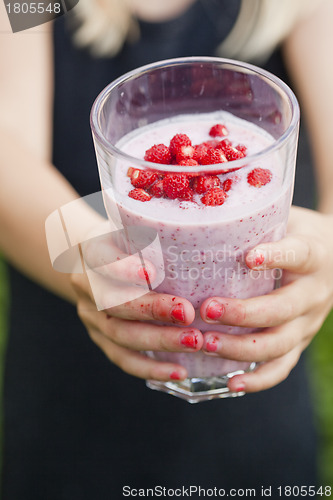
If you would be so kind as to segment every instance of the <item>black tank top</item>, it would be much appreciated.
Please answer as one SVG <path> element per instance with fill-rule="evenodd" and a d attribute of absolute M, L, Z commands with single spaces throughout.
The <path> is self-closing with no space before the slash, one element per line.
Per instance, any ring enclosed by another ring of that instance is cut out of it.
<path fill-rule="evenodd" d="M 49 293 L 11 269 L 11 292 L 10 333 L 7 352 L 5 380 L 5 433 L 3 487 L 3 500 L 106 500 L 123 498 L 123 488 L 186 488 L 182 496 L 186 497 L 189 488 L 256 488 L 259 497 L 261 486 L 301 485 L 315 485 L 315 442 L 310 403 L 303 360 L 285 382 L 268 391 L 230 400 L 220 400 L 192 405 L 171 396 L 146 389 L 144 381 L 126 374 L 109 362 L 100 350 L 89 338 L 73 307 Z M 211 0 L 206 2 L 196 2 L 179 20 L 156 24 L 141 23 L 141 40 L 136 46 L 127 44 L 119 55 L 112 59 L 92 59 L 87 52 L 74 47 L 64 18 L 57 19 L 54 26 L 55 95 L 54 100 L 54 164 L 69 180 L 82 196 L 100 190 L 96 163 L 89 125 L 90 108 L 97 94 L 112 80 L 130 69 L 157 59 L 191 55 L 213 55 L 217 46 L 230 30 L 237 16 L 239 0 Z M 191 498 L 200 498 L 198 493 Z"/>

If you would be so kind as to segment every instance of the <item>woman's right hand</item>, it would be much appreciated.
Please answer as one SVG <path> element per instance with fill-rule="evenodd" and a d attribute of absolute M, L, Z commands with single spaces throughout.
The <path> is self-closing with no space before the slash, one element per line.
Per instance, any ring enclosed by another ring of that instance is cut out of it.
<path fill-rule="evenodd" d="M 88 268 L 88 274 L 72 274 L 71 281 L 77 295 L 77 306 L 78 314 L 88 331 L 91 338 L 104 352 L 109 359 L 124 371 L 139 378 L 162 381 L 186 379 L 187 375 L 186 369 L 177 363 L 161 362 L 148 357 L 140 351 L 194 352 L 201 349 L 203 342 L 201 331 L 187 326 L 193 322 L 195 314 L 192 304 L 186 299 L 147 290 L 146 271 L 149 276 L 149 280 L 153 285 L 156 274 L 154 266 L 146 261 L 144 271 L 139 257 L 123 255 L 119 258 L 119 251 L 114 246 L 108 234 L 102 238 L 90 241 L 84 248 L 85 267 Z M 96 296 L 98 303 L 108 305 L 113 303 L 115 296 L 119 304 L 112 307 L 96 307 Z M 168 326 L 159 326 L 152 322 L 168 323 Z M 141 283 L 142 292 L 139 297 L 137 291 Z M 133 291 L 137 298 L 130 300 Z M 115 250 L 118 256 L 114 263 L 114 254 Z"/>

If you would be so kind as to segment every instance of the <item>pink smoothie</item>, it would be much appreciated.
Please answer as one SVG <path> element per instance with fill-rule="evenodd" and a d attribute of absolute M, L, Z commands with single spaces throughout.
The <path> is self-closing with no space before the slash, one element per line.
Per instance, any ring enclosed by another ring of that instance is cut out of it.
<path fill-rule="evenodd" d="M 224 123 L 229 131 L 228 139 L 235 145 L 242 143 L 247 147 L 248 165 L 239 170 L 221 175 L 221 181 L 233 179 L 232 187 L 224 204 L 220 206 L 206 206 L 200 202 L 201 195 L 196 195 L 193 201 L 172 200 L 164 198 L 152 198 L 148 203 L 132 199 L 127 195 L 133 187 L 126 173 L 131 164 L 126 162 L 117 168 L 114 185 L 117 196 L 117 204 L 123 225 L 142 225 L 155 229 L 158 233 L 163 252 L 165 280 L 154 290 L 188 298 L 197 311 L 205 298 L 212 296 L 247 298 L 269 293 L 273 290 L 276 282 L 273 271 L 260 272 L 250 271 L 245 263 L 246 253 L 257 244 L 281 239 L 285 233 L 292 192 L 292 179 L 285 179 L 284 171 L 285 166 L 277 152 L 252 162 L 251 156 L 270 146 L 274 141 L 271 136 L 258 127 L 225 113 L 214 113 L 197 118 L 186 116 L 178 117 L 174 120 L 155 123 L 125 137 L 117 146 L 132 156 L 143 159 L 146 150 L 154 144 L 164 143 L 168 145 L 171 138 L 178 133 L 186 133 L 195 145 L 212 138 L 208 135 L 210 127 L 217 123 Z M 186 367 L 190 377 L 209 377 L 215 375 L 222 375 L 249 368 L 250 363 L 226 360 L 199 352 L 194 354 L 164 353 L 149 353 L 160 360 L 177 362 Z M 247 178 L 248 173 L 258 166 L 272 171 L 272 180 L 267 184 L 259 188 L 249 185 Z M 213 326 L 203 322 L 197 313 L 193 326 L 203 331 L 214 330 L 237 334 L 251 331 L 242 327 Z"/>

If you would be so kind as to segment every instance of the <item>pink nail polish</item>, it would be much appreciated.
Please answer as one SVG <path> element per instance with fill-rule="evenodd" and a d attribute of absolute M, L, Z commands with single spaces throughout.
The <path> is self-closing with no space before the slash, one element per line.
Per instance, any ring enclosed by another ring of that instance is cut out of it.
<path fill-rule="evenodd" d="M 239 385 L 238 384 L 234 390 L 234 392 L 244 392 L 245 390 L 245 384 L 241 383 Z"/>
<path fill-rule="evenodd" d="M 214 300 L 212 300 L 208 305 L 206 310 L 206 314 L 207 318 L 212 320 L 216 320 L 220 318 L 224 312 L 225 309 L 223 305 Z"/>
<path fill-rule="evenodd" d="M 175 380 L 180 380 L 181 378 L 178 372 L 174 371 L 170 374 L 170 379 Z"/>
<path fill-rule="evenodd" d="M 180 343 L 184 346 L 190 348 L 195 349 L 198 343 L 198 339 L 196 334 L 186 333 L 181 336 Z"/>
<path fill-rule="evenodd" d="M 176 320 L 176 321 L 183 322 L 185 321 L 185 317 L 183 304 L 180 303 L 172 307 L 170 314 L 172 318 Z"/>

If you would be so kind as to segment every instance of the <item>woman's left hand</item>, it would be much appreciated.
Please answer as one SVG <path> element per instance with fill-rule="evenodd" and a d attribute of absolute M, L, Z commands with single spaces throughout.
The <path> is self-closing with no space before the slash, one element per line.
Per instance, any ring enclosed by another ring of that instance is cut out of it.
<path fill-rule="evenodd" d="M 297 207 L 292 207 L 289 220 L 287 236 L 278 242 L 259 245 L 247 254 L 246 263 L 250 269 L 260 270 L 280 268 L 284 270 L 281 287 L 266 295 L 243 300 L 217 297 L 212 297 L 204 301 L 201 307 L 201 317 L 212 326 L 212 330 L 205 333 L 203 350 L 228 359 L 261 363 L 253 372 L 235 376 L 230 379 L 228 386 L 231 391 L 257 392 L 275 386 L 286 378 L 297 363 L 302 352 L 306 348 L 320 328 L 333 305 L 333 216 Z M 262 329 L 254 333 L 234 335 L 214 331 L 213 324 L 231 325 Z M 219 318 L 212 320 L 209 315 L 216 318 L 220 314 Z"/>

